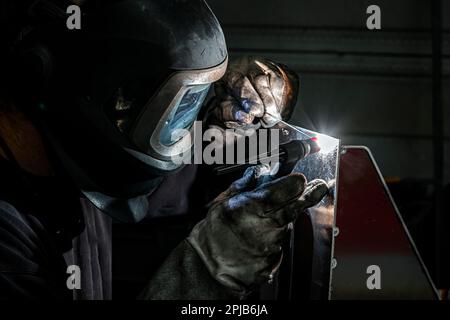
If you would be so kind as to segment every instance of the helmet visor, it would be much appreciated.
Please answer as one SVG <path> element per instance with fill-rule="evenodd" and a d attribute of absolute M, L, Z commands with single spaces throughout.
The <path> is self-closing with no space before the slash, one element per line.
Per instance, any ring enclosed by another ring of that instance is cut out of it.
<path fill-rule="evenodd" d="M 174 135 L 175 132 L 180 129 L 190 129 L 197 117 L 211 86 L 210 84 L 206 84 L 202 85 L 195 85 L 186 87 L 182 96 L 176 103 L 164 125 L 160 133 L 159 139 L 161 144 L 165 146 L 170 146 L 179 141 L 182 137 Z"/>

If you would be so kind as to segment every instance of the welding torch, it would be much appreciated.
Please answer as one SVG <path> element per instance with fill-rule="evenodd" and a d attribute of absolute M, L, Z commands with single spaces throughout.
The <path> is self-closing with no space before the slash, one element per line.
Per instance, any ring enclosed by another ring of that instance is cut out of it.
<path fill-rule="evenodd" d="M 272 128 L 279 129 L 281 133 L 280 142 L 278 148 L 269 152 L 263 152 L 254 157 L 248 157 L 241 163 L 226 165 L 220 165 L 213 168 L 213 174 L 220 175 L 231 173 L 243 169 L 251 165 L 265 163 L 279 163 L 287 166 L 292 165 L 312 154 L 319 152 L 320 148 L 316 136 L 309 131 L 293 126 L 282 120 L 278 120 L 277 124 Z"/>

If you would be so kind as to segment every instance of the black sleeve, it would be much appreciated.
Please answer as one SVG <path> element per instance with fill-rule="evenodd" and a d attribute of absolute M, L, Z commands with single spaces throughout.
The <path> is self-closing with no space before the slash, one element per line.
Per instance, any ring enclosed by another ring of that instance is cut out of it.
<path fill-rule="evenodd" d="M 65 264 L 55 247 L 54 242 L 44 226 L 36 217 L 20 213 L 12 205 L 0 200 L 0 299 L 28 299 L 69 298 L 70 290 L 65 289 Z"/>

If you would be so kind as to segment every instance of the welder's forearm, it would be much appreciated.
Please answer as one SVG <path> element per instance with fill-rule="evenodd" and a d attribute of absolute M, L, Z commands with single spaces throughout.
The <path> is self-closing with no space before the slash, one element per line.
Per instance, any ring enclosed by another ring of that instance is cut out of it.
<path fill-rule="evenodd" d="M 212 278 L 199 257 L 190 244 L 184 239 L 166 260 L 151 280 L 138 299 L 153 300 L 175 300 L 179 299 L 184 300 L 198 300 L 221 300 L 233 298 L 222 285 Z"/>

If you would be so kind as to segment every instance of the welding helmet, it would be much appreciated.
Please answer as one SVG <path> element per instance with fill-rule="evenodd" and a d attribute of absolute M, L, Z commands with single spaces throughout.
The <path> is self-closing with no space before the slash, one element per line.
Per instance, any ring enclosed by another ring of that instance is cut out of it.
<path fill-rule="evenodd" d="M 69 30 L 66 25 L 66 8 L 52 1 L 37 1 L 30 7 L 29 15 L 38 27 L 32 28 L 20 43 L 21 68 L 28 74 L 22 80 L 30 83 L 29 88 L 42 128 L 65 167 L 79 185 L 84 195 L 103 211 L 122 221 L 137 221 L 146 216 L 148 209 L 147 195 L 161 183 L 165 175 L 172 174 L 181 168 L 180 161 L 172 161 L 174 156 L 184 154 L 192 147 L 192 139 L 187 135 L 179 136 L 180 129 L 191 130 L 212 83 L 220 79 L 227 68 L 227 51 L 223 32 L 214 14 L 203 0 L 110 0 L 106 1 L 89 1 L 81 9 L 81 29 Z"/>

